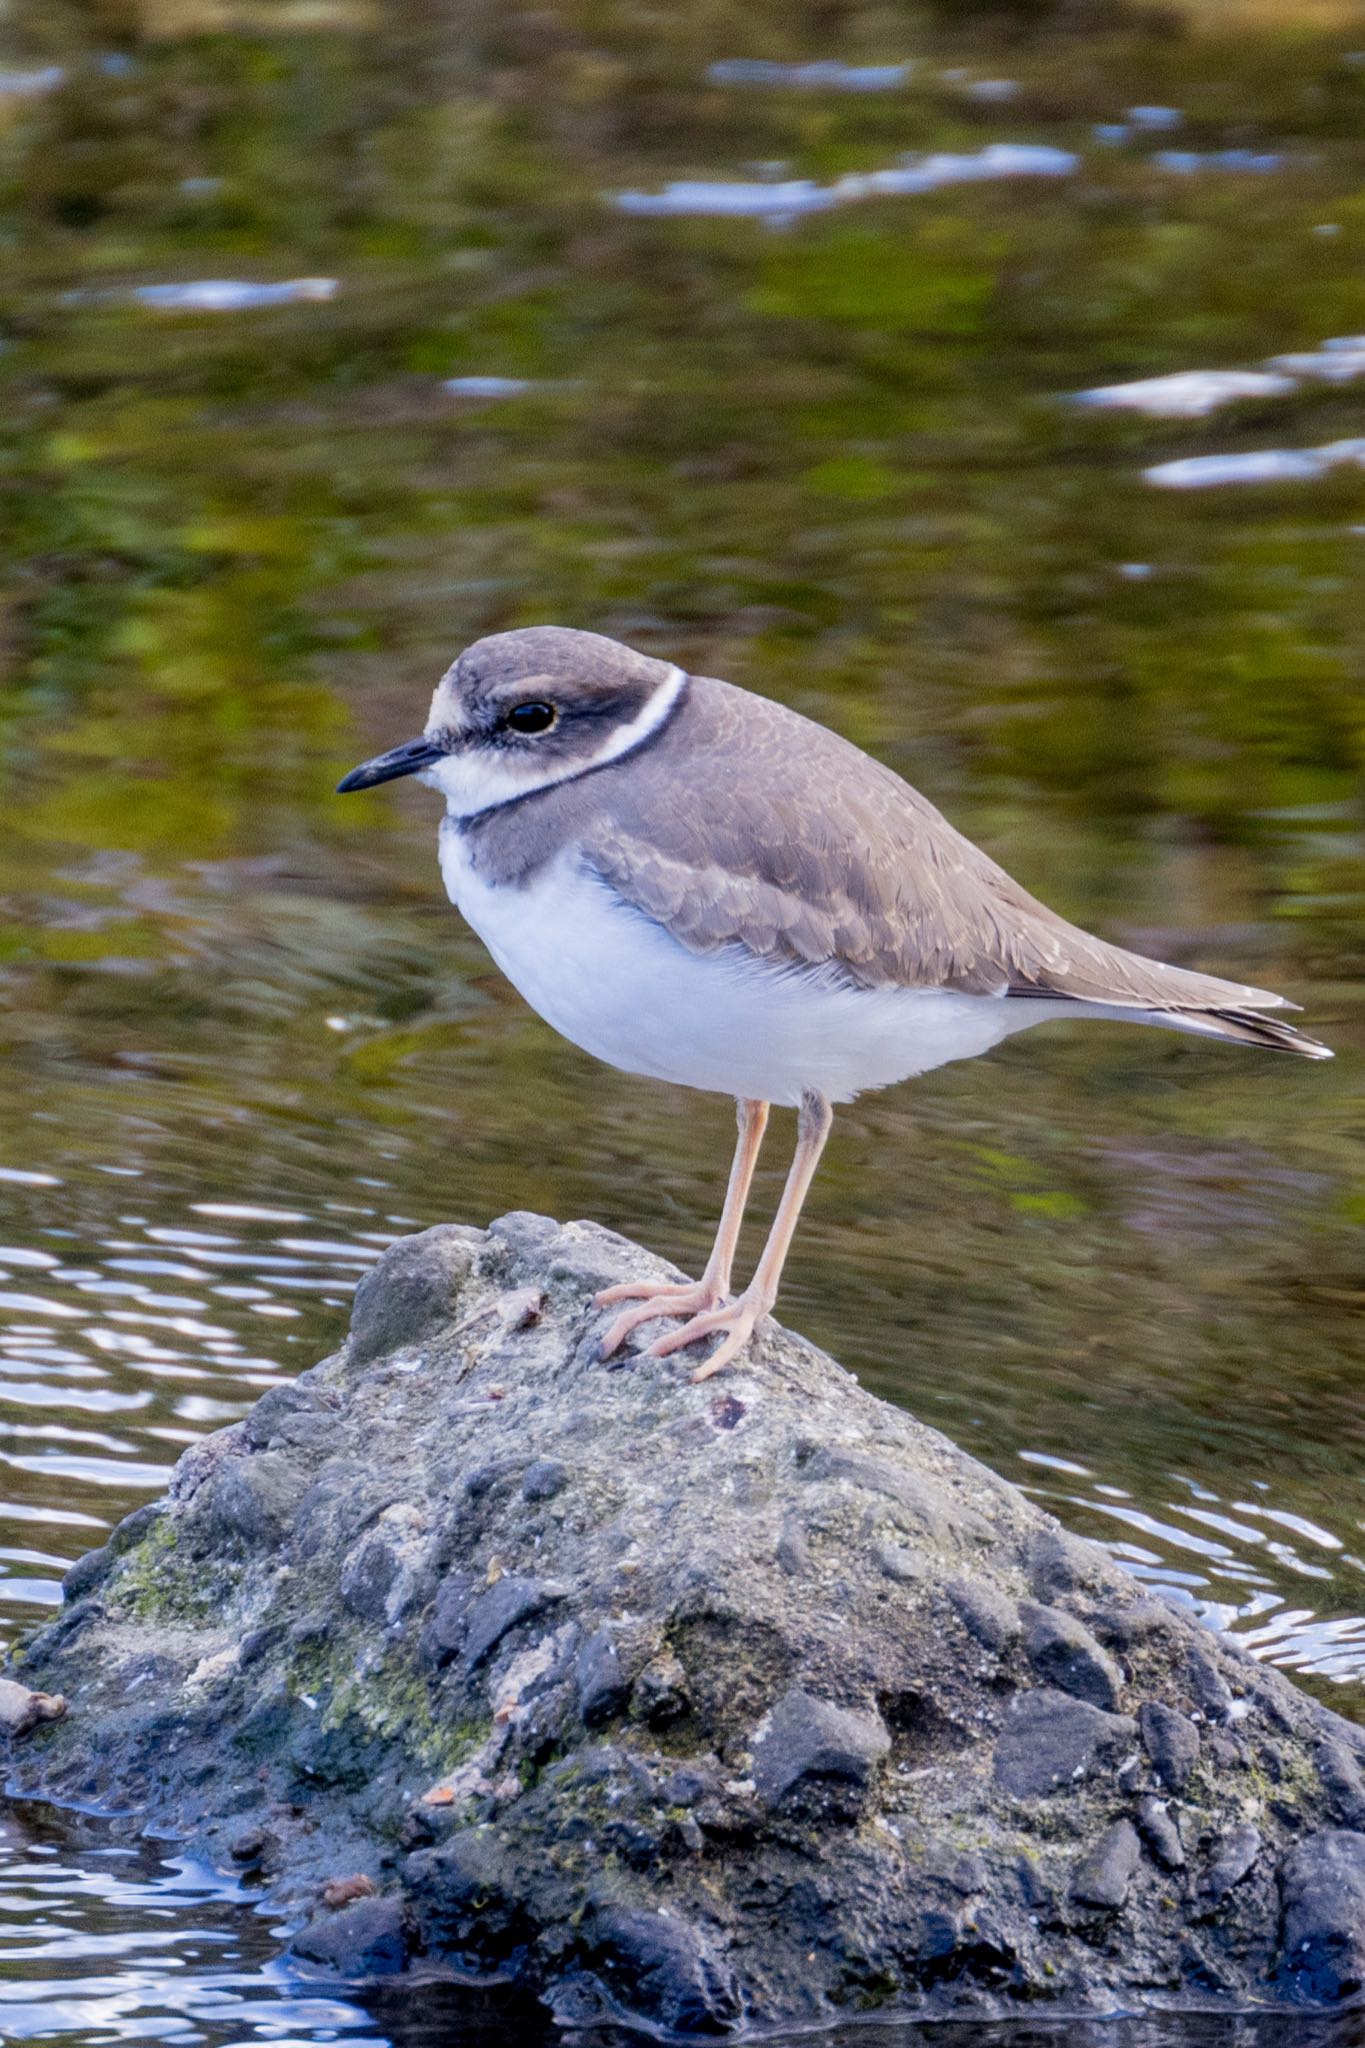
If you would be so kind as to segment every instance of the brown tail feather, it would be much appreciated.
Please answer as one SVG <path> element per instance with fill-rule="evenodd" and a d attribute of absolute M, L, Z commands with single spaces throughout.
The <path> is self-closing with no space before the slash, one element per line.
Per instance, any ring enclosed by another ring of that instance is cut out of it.
<path fill-rule="evenodd" d="M 1330 1048 L 1279 1019 L 1250 1009 L 1229 1008 L 1185 1012 L 1173 1011 L 1159 1013 L 1159 1020 L 1174 1028 L 1314 1059 L 1326 1059 L 1334 1056 Z"/>

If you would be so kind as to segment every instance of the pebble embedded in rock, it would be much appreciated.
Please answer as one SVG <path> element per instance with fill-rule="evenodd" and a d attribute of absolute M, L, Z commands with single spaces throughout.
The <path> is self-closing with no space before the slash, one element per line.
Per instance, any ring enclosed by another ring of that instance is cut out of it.
<path fill-rule="evenodd" d="M 909 1585 L 918 1583 L 926 1579 L 929 1573 L 929 1565 L 923 1555 L 901 1544 L 880 1543 L 873 1546 L 873 1555 L 883 1575 L 897 1584 Z"/>
<path fill-rule="evenodd" d="M 122 1556 L 154 1530 L 166 1511 L 166 1502 L 159 1500 L 146 1503 L 128 1513 L 116 1524 L 109 1537 L 107 1546 L 115 1557 Z"/>
<path fill-rule="evenodd" d="M 1026 1652 L 1039 1677 L 1046 1683 L 1111 1713 L 1117 1707 L 1123 1679 L 1116 1662 L 1078 1620 L 1062 1611 L 1030 1601 L 1020 1607 Z"/>
<path fill-rule="evenodd" d="M 362 1277 L 355 1291 L 347 1358 L 352 1367 L 391 1354 L 418 1343 L 449 1326 L 462 1283 L 467 1279 L 478 1249 L 479 1233 L 461 1226 L 442 1225 L 391 1245 L 380 1264 Z"/>
<path fill-rule="evenodd" d="M 1062 1596 L 1080 1591 L 1095 1580 L 1102 1569 L 1103 1554 L 1096 1546 L 1054 1525 L 1040 1530 L 1029 1543 L 1028 1566 L 1031 1589 L 1038 1600 L 1049 1603 Z"/>
<path fill-rule="evenodd" d="M 753 1779 L 760 1796 L 771 1805 L 785 1800 L 795 1789 L 814 1780 L 835 1781 L 860 1791 L 867 1787 L 877 1765 L 889 1754 L 891 1738 L 879 1714 L 839 1707 L 795 1689 L 777 1703 L 753 1748 Z"/>
<path fill-rule="evenodd" d="M 1161 1702 L 1145 1702 L 1139 1710 L 1139 1722 L 1144 1747 L 1159 1778 L 1168 1789 L 1178 1792 L 1185 1788 L 1201 1754 L 1201 1741 L 1198 1729 L 1188 1717 Z"/>
<path fill-rule="evenodd" d="M 820 1448 L 801 1468 L 801 1476 L 808 1481 L 842 1482 L 861 1491 L 893 1501 L 940 1550 L 952 1549 L 963 1539 L 989 1539 L 989 1524 L 977 1512 L 952 1502 L 937 1481 L 858 1451 L 834 1445 Z"/>
<path fill-rule="evenodd" d="M 299 1473 L 280 1453 L 265 1451 L 249 1456 L 225 1459 L 208 1483 L 210 1529 L 219 1540 L 237 1541 L 249 1547 L 264 1548 L 275 1545 L 288 1529 L 300 1496 Z"/>
<path fill-rule="evenodd" d="M 983 1581 L 956 1579 L 949 1582 L 946 1589 L 950 1602 L 968 1632 L 987 1650 L 998 1654 L 1020 1635 L 1022 1626 L 1018 1608 L 1007 1596 Z"/>
<path fill-rule="evenodd" d="M 477 1582 L 471 1572 L 448 1571 L 441 1582 L 423 1625 L 420 1638 L 420 1654 L 428 1666 L 440 1668 L 456 1655 L 466 1640 L 471 1606 L 475 1596 Z"/>
<path fill-rule="evenodd" d="M 1249 1875 L 1262 1851 L 1263 1844 L 1260 1832 L 1251 1823 L 1241 1823 L 1228 1830 L 1215 1845 L 1214 1853 L 1201 1883 L 1201 1892 L 1215 1904 L 1221 1903 L 1233 1889 Z"/>
<path fill-rule="evenodd" d="M 82 1555 L 66 1572 L 62 1581 L 62 1599 L 68 1606 L 91 1594 L 106 1578 L 115 1561 L 114 1553 L 107 1544 Z"/>
<path fill-rule="evenodd" d="M 961 1850 L 952 1843 L 930 1841 L 924 1845 L 923 1868 L 927 1876 L 946 1885 L 961 1897 L 968 1898 L 984 1893 L 989 1887 L 989 1871 L 983 1858 L 974 1852 Z"/>
<path fill-rule="evenodd" d="M 404 1911 L 399 1898 L 362 1896 L 334 1911 L 328 1909 L 294 1934 L 290 1945 L 294 1954 L 306 1961 L 319 1964 L 350 1980 L 393 1975 L 404 1969 L 408 1948 Z"/>
<path fill-rule="evenodd" d="M 670 1653 L 662 1653 L 651 1660 L 638 1675 L 630 1694 L 630 1711 L 633 1717 L 653 1727 L 663 1727 L 690 1712 L 691 1700 L 685 1672 L 679 1660 Z"/>
<path fill-rule="evenodd" d="M 343 1566 L 339 1589 L 345 1606 L 359 1617 L 376 1621 L 383 1618 L 386 1598 L 393 1584 L 398 1567 L 393 1550 L 376 1535 L 365 1539 Z"/>
<path fill-rule="evenodd" d="M 1234 1703 L 1232 1691 L 1202 1644 L 1189 1647 L 1186 1657 L 1186 1671 L 1190 1694 L 1195 1705 L 1208 1721 L 1218 1723 L 1226 1719 Z"/>
<path fill-rule="evenodd" d="M 1156 1637 L 1170 1633 L 1170 1610 L 1155 1600 L 1139 1596 L 1123 1606 L 1097 1613 L 1094 1623 L 1096 1633 L 1106 1645 L 1116 1649 L 1129 1650 Z"/>
<path fill-rule="evenodd" d="M 602 1907 L 587 1929 L 589 1964 L 600 1970 L 609 1997 L 614 2004 L 623 1989 L 627 1994 L 628 2010 L 674 2035 L 711 2035 L 728 2032 L 741 2011 L 740 2000 L 726 1964 L 710 1952 L 699 1932 L 668 1911 L 647 1912 L 619 1906 Z"/>
<path fill-rule="evenodd" d="M 525 1937 L 525 1917 L 519 1901 L 519 1867 L 499 1829 L 486 1825 L 464 1827 L 430 1850 L 419 1850 L 407 1860 L 407 1884 L 429 1941 L 438 1935 L 444 1953 L 458 1957 L 463 1967 L 482 1971 L 498 1967 Z"/>
<path fill-rule="evenodd" d="M 514 1627 L 538 1615 L 563 1598 L 563 1589 L 540 1580 L 506 1573 L 494 1586 L 474 1601 L 469 1611 L 463 1654 L 465 1664 L 471 1670 L 480 1665 Z"/>
<path fill-rule="evenodd" d="M 132 1511 L 115 1526 L 104 1545 L 87 1553 L 67 1570 L 62 1583 L 62 1602 L 71 1604 L 90 1594 L 107 1576 L 115 1561 L 144 1538 L 155 1525 L 164 1511 L 164 1503 L 154 1501 Z"/>
<path fill-rule="evenodd" d="M 594 1729 L 624 1710 L 629 1693 L 629 1686 L 623 1674 L 619 1654 L 610 1632 L 600 1628 L 582 1646 L 577 1655 L 574 1672 L 580 1716 L 587 1727 Z"/>
<path fill-rule="evenodd" d="M 1315 1749 L 1314 1758 L 1333 1818 L 1349 1830 L 1365 1827 L 1365 1779 L 1354 1756 L 1345 1743 L 1326 1736 Z"/>
<path fill-rule="evenodd" d="M 1166 1870 L 1174 1872 L 1184 1868 L 1186 1859 L 1179 1831 L 1169 1809 L 1163 1801 L 1150 1794 L 1140 1799 L 1138 1807 L 1138 1827 L 1153 1858 Z"/>
<path fill-rule="evenodd" d="M 684 1765 L 671 1774 L 661 1788 L 661 1798 L 666 1806 L 689 1808 L 696 1805 L 714 1788 L 710 1778 L 705 1772 Z"/>
<path fill-rule="evenodd" d="M 527 1469 L 522 1479 L 522 1496 L 530 1502 L 554 1499 L 567 1485 L 567 1469 L 561 1460 L 549 1458 L 535 1460 Z"/>
<path fill-rule="evenodd" d="M 1140 1837 L 1130 1821 L 1122 1818 L 1110 1827 L 1078 1865 L 1071 1883 L 1071 1895 L 1078 1903 L 1109 1911 L 1117 1911 L 1126 1901 L 1129 1887 L 1140 1858 Z"/>
<path fill-rule="evenodd" d="M 1136 1733 L 1136 1725 L 1125 1717 L 1111 1716 L 1081 1700 L 1050 1689 L 1037 1689 L 1016 1696 L 1010 1703 L 995 1754 L 996 1780 L 1012 1798 L 1029 1799 L 1053 1795 L 1082 1781 L 1103 1757 L 1112 1755 Z"/>
<path fill-rule="evenodd" d="M 802 1521 L 794 1513 L 788 1513 L 784 1518 L 775 1553 L 778 1564 L 784 1572 L 793 1577 L 799 1577 L 809 1569 L 811 1558 L 810 1544 Z"/>
<path fill-rule="evenodd" d="M 298 1382 L 290 1382 L 268 1389 L 243 1421 L 242 1440 L 253 1450 L 265 1449 L 276 1439 L 287 1420 L 299 1414 L 315 1415 L 323 1409 L 323 1402 L 316 1390 Z"/>
<path fill-rule="evenodd" d="M 1283 1957 L 1280 1971 L 1304 2001 L 1335 2003 L 1358 1994 L 1365 1985 L 1365 1834 L 1346 1830 L 1327 1830 L 1308 1835 L 1291 1850 L 1280 1871 L 1283 1912 Z"/>

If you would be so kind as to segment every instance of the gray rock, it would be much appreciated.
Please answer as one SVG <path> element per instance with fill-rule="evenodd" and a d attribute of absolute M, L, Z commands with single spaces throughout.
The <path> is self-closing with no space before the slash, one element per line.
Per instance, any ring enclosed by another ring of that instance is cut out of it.
<path fill-rule="evenodd" d="M 1078 1620 L 1054 1608 L 1030 1602 L 1020 1608 L 1026 1652 L 1038 1676 L 1046 1683 L 1111 1713 L 1118 1704 L 1123 1676 L 1116 1663 Z"/>
<path fill-rule="evenodd" d="M 1159 1778 L 1171 1791 L 1182 1792 L 1201 1756 L 1201 1742 L 1198 1729 L 1188 1717 L 1160 1702 L 1147 1702 L 1140 1708 L 1139 1721 L 1144 1747 Z"/>
<path fill-rule="evenodd" d="M 1249 1823 L 1242 1823 L 1231 1828 L 1216 1842 L 1212 1858 L 1205 1872 L 1200 1889 L 1206 1899 L 1217 1905 L 1252 1872 L 1263 1850 L 1263 1839 L 1256 1827 Z"/>
<path fill-rule="evenodd" d="M 1218 1998 L 1230 2008 L 1343 1997 L 1356 1978 L 1365 1834 L 1321 1832 L 1324 1814 L 1354 1820 L 1362 1769 L 1358 1732 L 1173 1609 L 1151 1603 L 1119 1568 L 932 1430 L 863 1391 L 829 1359 L 772 1324 L 729 1379 L 694 1386 L 685 1359 L 598 1362 L 595 1288 L 664 1269 L 610 1232 L 519 1216 L 486 1233 L 442 1229 L 392 1247 L 360 1288 L 348 1346 L 181 1459 L 164 1502 L 128 1520 L 73 1578 L 69 1603 L 26 1644 L 15 1677 L 72 1707 L 4 1746 L 12 1793 L 128 1807 L 191 1855 L 259 1873 L 268 1922 L 303 1922 L 294 1951 L 313 1968 L 364 1977 L 408 1966 L 516 1980 L 566 2025 L 679 2033 L 836 2026 L 870 2003 L 917 2018 L 1038 2016 L 1051 2000 L 1094 2012 Z M 324 1914 L 316 1903 L 356 1872 L 382 1889 Z M 1141 1727 L 1114 1706 L 1145 1701 Z"/>
<path fill-rule="evenodd" d="M 289 1527 L 300 1494 L 299 1475 L 286 1459 L 268 1451 L 256 1455 L 224 1460 L 203 1491 L 208 1496 L 207 1517 L 209 1531 L 215 1542 L 239 1542 L 249 1547 L 263 1548 L 277 1544 Z"/>
<path fill-rule="evenodd" d="M 452 1572 L 447 1574 L 438 1588 L 421 1634 L 421 1654 L 423 1662 L 429 1666 L 439 1668 L 456 1655 L 465 1643 L 477 1581 L 470 1572 Z"/>
<path fill-rule="evenodd" d="M 472 1604 L 469 1612 L 463 1654 L 465 1664 L 472 1670 L 482 1663 L 512 1629 L 542 1613 L 564 1597 L 563 1589 L 536 1579 L 507 1574 Z"/>
<path fill-rule="evenodd" d="M 89 1597 L 102 1584 L 116 1561 L 111 1547 L 106 1544 L 82 1555 L 66 1572 L 62 1581 L 62 1602 L 68 1606 Z"/>
<path fill-rule="evenodd" d="M 312 1388 L 297 1381 L 269 1388 L 244 1420 L 242 1427 L 242 1439 L 252 1450 L 264 1449 L 279 1438 L 282 1428 L 289 1419 L 301 1415 L 316 1416 L 323 1408 L 322 1397 Z"/>
<path fill-rule="evenodd" d="M 338 1911 L 320 1913 L 295 1934 L 290 1945 L 294 1954 L 307 1962 L 323 1966 L 348 1979 L 357 1980 L 393 1975 L 404 1968 L 408 1951 L 404 1908 L 400 1898 L 361 1897 Z"/>
<path fill-rule="evenodd" d="M 755 1743 L 753 1753 L 753 1779 L 760 1796 L 770 1804 L 779 1804 L 798 1788 L 809 1790 L 814 1781 L 833 1782 L 861 1793 L 869 1786 L 874 1770 L 891 1748 L 890 1736 L 879 1714 L 842 1708 L 795 1689 L 779 1700 Z"/>
<path fill-rule="evenodd" d="M 1365 1833 L 1333 1829 L 1311 1834 L 1297 1844 L 1286 1857 L 1280 1875 L 1283 1915 L 1283 1957 L 1280 1975 L 1304 2002 L 1333 2003 L 1358 1994 L 1365 1985 Z"/>
<path fill-rule="evenodd" d="M 567 1468 L 559 1459 L 543 1458 L 537 1460 L 527 1468 L 522 1480 L 522 1495 L 528 1501 L 552 1500 L 562 1491 L 567 1482 Z"/>
<path fill-rule="evenodd" d="M 1186 1858 L 1179 1830 L 1166 1804 L 1151 1794 L 1140 1799 L 1138 1807 L 1138 1825 L 1143 1839 L 1154 1860 L 1171 1873 L 1185 1868 Z"/>
<path fill-rule="evenodd" d="M 1028 1546 L 1027 1569 L 1031 1591 L 1040 1601 L 1049 1602 L 1080 1591 L 1093 1582 L 1102 1582 L 1104 1577 L 1104 1555 L 1098 1547 L 1062 1529 L 1050 1527 L 1036 1531 Z"/>
<path fill-rule="evenodd" d="M 479 1252 L 479 1234 L 461 1226 L 438 1226 L 392 1245 L 379 1264 L 361 1279 L 354 1298 L 348 1352 L 349 1363 L 353 1366 L 412 1347 L 447 1328 L 455 1321 L 454 1306 Z"/>
<path fill-rule="evenodd" d="M 708 1950 L 697 1930 L 663 1909 L 648 1911 L 612 1906 L 599 1910 L 590 1926 L 588 1966 L 599 1972 L 613 2008 L 623 2007 L 660 2030 L 683 2035 L 713 2035 L 727 2031 L 740 2014 L 740 2000 L 730 1972 Z"/>
<path fill-rule="evenodd" d="M 655 1728 L 662 1728 L 687 1714 L 692 1704 L 685 1671 L 678 1659 L 669 1653 L 663 1653 L 649 1661 L 636 1679 L 630 1694 L 630 1711 L 635 1718 Z"/>
<path fill-rule="evenodd" d="M 1185 1660 L 1188 1687 L 1194 1705 L 1208 1722 L 1217 1723 L 1224 1721 L 1233 1706 L 1233 1694 L 1205 1646 L 1197 1643 L 1190 1646 Z"/>
<path fill-rule="evenodd" d="M 1355 1756 L 1346 1743 L 1328 1736 L 1320 1741 L 1314 1753 L 1314 1758 L 1333 1819 L 1346 1828 L 1358 1830 L 1365 1826 L 1365 1780 Z"/>
<path fill-rule="evenodd" d="M 1018 1694 L 1009 1708 L 994 1756 L 995 1780 L 1012 1799 L 1033 1799 L 1076 1788 L 1103 1760 L 1116 1761 L 1118 1752 L 1137 1734 L 1135 1724 L 1125 1717 L 1110 1715 L 1082 1701 L 1047 1688 Z"/>
<path fill-rule="evenodd" d="M 879 1458 L 833 1445 L 818 1450 L 802 1467 L 802 1476 L 811 1481 L 841 1482 L 860 1491 L 895 1503 L 913 1525 L 940 1549 L 950 1548 L 963 1539 L 987 1539 L 991 1531 L 982 1517 L 973 1510 L 952 1502 L 935 1480 Z"/>
<path fill-rule="evenodd" d="M 619 1655 L 610 1630 L 598 1629 L 582 1646 L 576 1660 L 575 1669 L 578 1709 L 585 1726 L 592 1728 L 598 1727 L 624 1710 L 630 1689 L 623 1674 Z"/>
<path fill-rule="evenodd" d="M 1125 1904 L 1130 1884 L 1140 1859 L 1140 1844 L 1137 1832 L 1129 1820 L 1121 1819 L 1112 1825 L 1082 1859 L 1075 1871 L 1070 1888 L 1072 1898 L 1081 1904 L 1107 1911 L 1117 1911 Z"/>
<path fill-rule="evenodd" d="M 987 1650 L 998 1654 L 1021 1634 L 1022 1625 L 1017 1605 L 987 1582 L 978 1580 L 954 1579 L 946 1587 L 949 1600 L 965 1628 Z"/>

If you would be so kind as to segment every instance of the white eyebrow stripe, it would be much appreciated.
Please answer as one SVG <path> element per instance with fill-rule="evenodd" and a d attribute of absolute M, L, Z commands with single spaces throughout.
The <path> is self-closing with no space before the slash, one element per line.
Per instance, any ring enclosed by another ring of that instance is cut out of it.
<path fill-rule="evenodd" d="M 420 780 L 444 794 L 449 817 L 466 820 L 597 770 L 641 746 L 663 727 L 677 704 L 688 679 L 686 671 L 673 665 L 634 718 L 612 732 L 595 754 L 536 780 L 526 779 L 524 761 L 511 768 L 496 760 L 452 754 L 421 773 Z"/>
<path fill-rule="evenodd" d="M 664 679 L 634 718 L 615 732 L 596 756 L 555 780 L 570 779 L 570 775 L 601 767 L 631 751 L 658 731 L 671 713 L 687 680 L 686 672 L 673 664 Z"/>

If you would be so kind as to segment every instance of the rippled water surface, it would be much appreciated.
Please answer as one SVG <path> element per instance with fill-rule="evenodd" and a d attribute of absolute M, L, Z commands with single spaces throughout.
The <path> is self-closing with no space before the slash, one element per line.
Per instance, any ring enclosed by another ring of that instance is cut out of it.
<path fill-rule="evenodd" d="M 440 898 L 431 798 L 411 788 L 337 801 L 337 774 L 418 728 L 434 676 L 476 634 L 542 619 L 595 627 L 783 698 L 880 753 L 1060 909 L 1132 944 L 1289 991 L 1342 1056 L 1328 1068 L 1103 1027 L 1046 1030 L 844 1113 L 804 1224 L 783 1310 L 885 1394 L 945 1428 L 1158 1586 L 1365 1715 L 1362 693 L 1365 545 L 1365 10 L 1253 0 L 1142 9 L 552 6 L 537 11 L 396 0 L 19 0 L 0 50 L 0 661 L 0 1609 L 12 1637 L 57 1601 L 63 1568 L 163 1483 L 180 1450 L 340 1340 L 354 1279 L 398 1233 L 522 1206 L 597 1217 L 697 1266 L 725 1179 L 730 1110 L 596 1068 L 528 1014 Z M 21 1809 L 0 1833 L 0 2037 L 17 2040 L 434 2044 L 526 2038 L 526 2017 L 429 1993 L 369 2008 L 279 1976 L 270 1922 L 236 1886 L 115 1823 Z M 1359 2029 L 1116 2022 L 1008 2035 L 1073 2048 L 1347 2048 Z M 758 1192 L 773 1200 L 789 1133 L 779 1128 Z"/>

